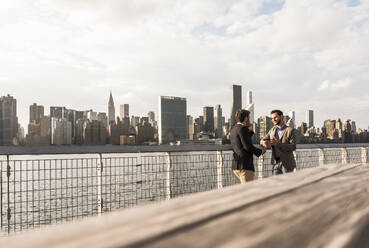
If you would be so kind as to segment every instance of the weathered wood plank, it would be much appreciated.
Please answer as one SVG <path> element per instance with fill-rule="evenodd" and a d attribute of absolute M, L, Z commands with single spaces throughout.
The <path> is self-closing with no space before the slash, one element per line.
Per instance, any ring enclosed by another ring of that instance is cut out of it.
<path fill-rule="evenodd" d="M 363 196 L 368 196 L 369 168 L 364 166 L 354 165 L 344 166 L 340 165 L 315 168 L 253 182 L 245 185 L 237 185 L 219 190 L 201 193 L 147 206 L 143 206 L 107 214 L 100 218 L 92 218 L 79 222 L 56 226 L 11 237 L 0 241 L 0 247 L 125 247 L 134 246 L 181 247 L 195 246 L 204 247 L 224 246 L 239 247 L 253 246 L 272 247 L 281 247 L 299 243 L 300 239 L 306 243 L 313 237 L 317 245 L 322 244 L 327 245 L 327 240 L 344 232 L 349 237 L 354 237 L 352 230 L 360 232 L 360 228 L 342 229 L 340 223 L 356 223 L 367 214 L 365 206 L 369 206 Z M 302 239 L 302 236 L 311 233 L 310 238 Z M 322 234 L 320 226 L 328 229 Z M 329 223 L 335 224 L 333 229 L 329 228 Z M 341 210 L 347 210 L 343 215 Z M 341 214 L 346 218 L 339 218 Z"/>
<path fill-rule="evenodd" d="M 369 212 L 369 169 L 358 168 L 348 171 L 302 188 L 290 193 L 245 208 L 237 212 L 212 221 L 153 242 L 148 247 L 169 247 L 174 244 L 178 247 L 191 247 L 195 242 L 197 247 L 335 247 L 343 247 L 365 237 L 369 237 L 369 229 L 361 228 L 358 223 L 365 218 L 368 222 Z M 369 247 L 369 243 L 360 240 L 354 247 Z M 361 237 L 354 237 L 356 232 Z"/>

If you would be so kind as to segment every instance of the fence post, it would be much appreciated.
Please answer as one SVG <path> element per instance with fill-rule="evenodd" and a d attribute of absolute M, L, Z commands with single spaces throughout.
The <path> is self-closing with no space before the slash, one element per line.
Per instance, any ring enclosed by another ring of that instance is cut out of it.
<path fill-rule="evenodd" d="M 323 166 L 324 164 L 325 157 L 324 150 L 323 148 L 319 148 L 319 166 Z"/>
<path fill-rule="evenodd" d="M 367 151 L 366 147 L 362 147 L 361 149 L 362 153 L 361 152 L 362 156 L 362 163 L 365 164 L 367 163 Z"/>
<path fill-rule="evenodd" d="M 164 153 L 166 154 L 167 159 L 166 168 L 165 173 L 166 171 L 165 184 L 165 198 L 166 200 L 170 200 L 171 198 L 171 186 L 170 175 L 170 171 L 172 166 L 171 153 L 169 152 Z"/>
<path fill-rule="evenodd" d="M 10 160 L 9 155 L 6 155 L 7 159 L 7 231 L 9 235 L 10 233 L 10 224 L 11 216 L 10 201 L 10 177 L 11 173 Z"/>
<path fill-rule="evenodd" d="M 103 162 L 102 153 L 99 153 L 99 160 L 97 166 L 97 175 L 98 183 L 97 187 L 98 187 L 97 191 L 98 197 L 97 201 L 98 209 L 98 216 L 101 216 L 102 214 L 103 205 L 102 190 L 102 180 L 103 166 Z"/>
<path fill-rule="evenodd" d="M 347 164 L 348 160 L 347 162 L 348 158 L 347 149 L 346 148 L 342 148 L 341 150 L 342 154 L 342 164 Z"/>
<path fill-rule="evenodd" d="M 263 178 L 263 170 L 264 160 L 264 156 L 262 156 L 264 155 L 260 156 L 259 155 L 257 164 L 258 168 L 258 176 L 257 174 L 258 180 L 264 179 Z"/>
<path fill-rule="evenodd" d="M 294 149 L 293 153 L 294 159 L 295 157 L 296 164 L 296 168 L 294 168 L 293 172 L 296 172 L 298 168 L 298 160 L 299 156 L 296 149 L 295 151 Z"/>
<path fill-rule="evenodd" d="M 223 156 L 222 151 L 217 151 L 217 187 L 218 189 L 223 188 L 223 177 L 222 173 L 223 165 Z"/>

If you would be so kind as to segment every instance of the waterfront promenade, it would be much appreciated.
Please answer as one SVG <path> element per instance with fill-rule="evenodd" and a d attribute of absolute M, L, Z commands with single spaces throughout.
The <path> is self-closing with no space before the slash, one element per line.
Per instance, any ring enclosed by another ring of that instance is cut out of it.
<path fill-rule="evenodd" d="M 67 222 L 74 224 L 84 219 L 99 217 L 94 221 L 101 222 L 97 227 L 105 223 L 110 224 L 109 213 L 122 210 L 124 208 L 141 209 L 141 205 L 153 203 L 163 206 L 162 204 L 175 204 L 177 208 L 184 204 L 181 197 L 201 192 L 215 192 L 216 198 L 228 199 L 230 201 L 209 203 L 209 210 L 201 207 L 203 203 L 193 202 L 195 209 L 200 206 L 199 212 L 213 213 L 211 209 L 217 210 L 219 204 L 227 207 L 228 211 L 238 208 L 230 198 L 217 194 L 231 193 L 233 188 L 238 190 L 239 185 L 231 170 L 232 152 L 230 146 L 214 146 L 170 146 L 136 147 L 102 146 L 80 147 L 0 147 L 0 236 L 5 236 L 41 228 L 44 231 L 53 230 L 55 225 L 63 225 Z M 247 193 L 253 192 L 264 201 L 268 201 L 270 196 L 276 193 L 274 187 L 279 184 L 281 189 L 296 191 L 301 189 L 290 188 L 315 178 L 313 170 L 326 173 L 341 169 L 354 172 L 350 166 L 365 165 L 369 160 L 369 144 L 331 144 L 327 145 L 298 145 L 295 155 L 298 173 L 272 178 L 272 167 L 270 163 L 270 150 L 263 156 L 254 160 L 256 181 L 248 185 Z M 194 215 L 193 210 L 180 209 L 185 219 L 187 214 Z M 347 193 L 352 185 L 347 184 L 348 188 L 336 189 Z M 123 221 L 130 226 L 130 220 L 139 212 Z M 288 213 L 296 208 L 284 206 Z M 273 213 L 266 211 L 263 215 L 270 217 Z M 244 193 L 235 191 L 235 197 Z M 315 199 L 321 193 L 318 189 L 318 195 L 308 199 Z M 256 199 L 251 195 L 245 195 L 249 199 Z M 300 173 L 305 176 L 294 178 Z M 166 215 L 161 214 L 162 218 L 167 219 Z M 139 223 L 139 218 L 132 221 Z M 169 203 L 174 199 L 176 203 Z M 366 174 L 362 170 L 364 178 Z M 262 222 L 263 217 L 257 223 Z"/>
<path fill-rule="evenodd" d="M 92 217 L 86 220 L 54 226 L 0 240 L 0 247 L 151 247 L 336 247 L 367 247 L 369 234 L 369 166 L 365 164 L 331 164 L 256 181 L 243 185 L 238 185 L 190 195 L 162 202 L 109 213 L 99 217 Z"/>

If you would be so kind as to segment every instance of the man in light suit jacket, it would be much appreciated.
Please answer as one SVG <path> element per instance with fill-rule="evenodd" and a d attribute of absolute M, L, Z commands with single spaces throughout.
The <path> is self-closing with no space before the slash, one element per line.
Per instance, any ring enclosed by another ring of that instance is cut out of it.
<path fill-rule="evenodd" d="M 233 172 L 242 184 L 254 179 L 254 174 L 253 155 L 260 156 L 265 152 L 265 148 L 261 149 L 257 148 L 252 144 L 252 140 L 251 138 L 254 133 L 252 130 L 252 126 L 249 118 L 250 112 L 243 109 L 237 111 L 235 116 L 237 123 L 232 129 L 230 133 L 230 138 L 233 150 L 233 155 L 232 168 Z"/>
<path fill-rule="evenodd" d="M 261 140 L 261 145 L 267 148 L 272 148 L 272 156 L 273 172 L 274 168 L 278 168 L 279 166 L 283 167 L 285 172 L 291 172 L 295 170 L 296 166 L 296 161 L 293 153 L 296 149 L 296 137 L 294 129 L 285 125 L 283 119 L 283 112 L 279 110 L 272 110 L 271 115 L 272 121 L 274 125 L 270 130 L 266 136 Z M 278 173 L 272 172 L 275 174 L 281 173 L 278 169 Z"/>

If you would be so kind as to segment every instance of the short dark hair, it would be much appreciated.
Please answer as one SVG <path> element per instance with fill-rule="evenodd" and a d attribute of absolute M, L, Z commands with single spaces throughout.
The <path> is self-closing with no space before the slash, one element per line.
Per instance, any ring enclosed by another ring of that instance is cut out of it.
<path fill-rule="evenodd" d="M 275 110 L 271 111 L 271 114 L 277 113 L 279 116 L 283 115 L 283 112 L 280 110 Z"/>
<path fill-rule="evenodd" d="M 246 117 L 248 117 L 250 115 L 250 111 L 244 109 L 240 109 L 236 112 L 235 117 L 237 122 L 241 122 L 242 123 Z"/>

